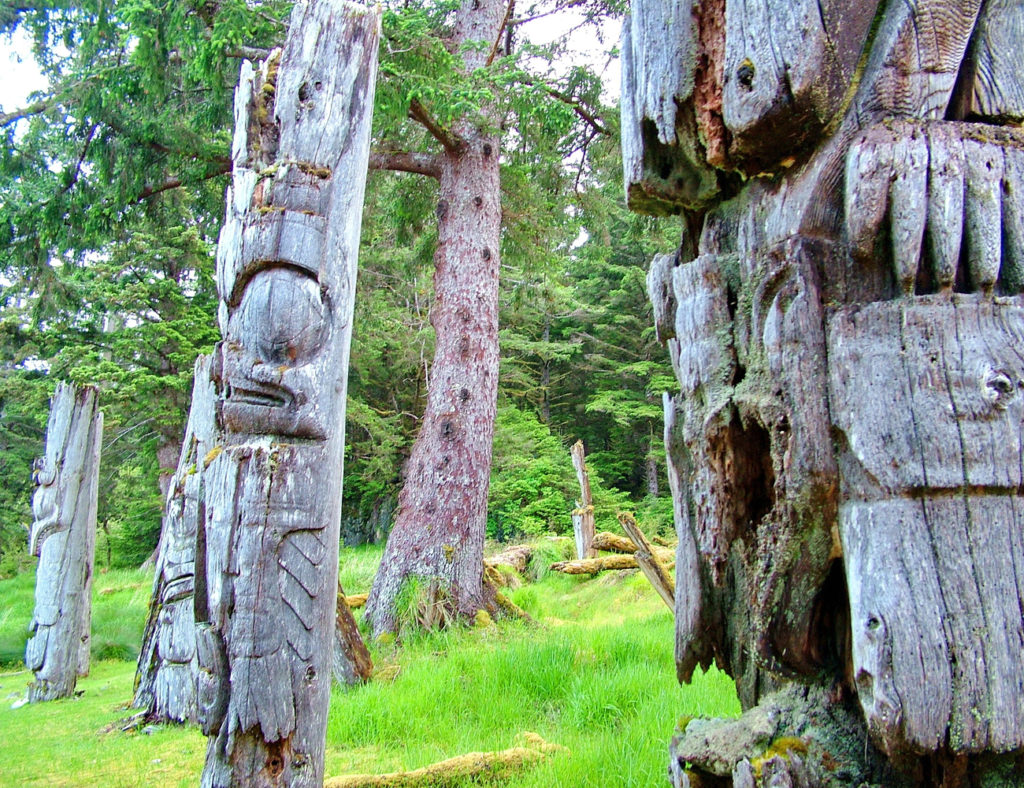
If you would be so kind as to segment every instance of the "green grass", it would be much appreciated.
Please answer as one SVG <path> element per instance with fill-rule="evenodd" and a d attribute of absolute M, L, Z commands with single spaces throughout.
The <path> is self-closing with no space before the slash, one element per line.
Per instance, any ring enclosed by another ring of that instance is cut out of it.
<path fill-rule="evenodd" d="M 645 786 L 665 784 L 668 742 L 680 715 L 738 715 L 739 707 L 730 679 L 714 669 L 683 688 L 676 683 L 672 653 L 673 625 L 671 614 L 639 573 L 610 573 L 589 580 L 552 573 L 509 594 L 537 620 L 536 625 L 505 621 L 483 628 L 457 626 L 443 632 L 409 637 L 401 644 L 371 644 L 375 665 L 397 670 L 397 676 L 353 689 L 335 688 L 329 719 L 326 774 L 412 769 L 468 751 L 506 749 L 521 731 L 532 731 L 569 749 L 503 784 L 517 786 Z M 135 665 L 125 661 L 98 662 L 89 678 L 80 681 L 81 698 L 12 709 L 11 701 L 21 696 L 30 677 L 25 671 L 0 674 L 0 740 L 5 742 L 5 758 L 0 760 L 0 785 L 94 786 L 194 785 L 203 760 L 204 741 L 195 729 L 161 726 L 150 734 L 98 731 L 126 715 Z M 96 583 L 94 653 L 101 641 L 120 645 L 129 633 L 136 633 L 130 647 L 136 652 L 150 590 L 145 573 L 112 573 Z M 342 551 L 342 583 L 349 594 L 367 591 L 382 550 L 369 547 Z M 31 616 L 31 578 L 0 582 L 0 643 L 8 644 L 11 618 L 24 617 L 24 586 Z"/>

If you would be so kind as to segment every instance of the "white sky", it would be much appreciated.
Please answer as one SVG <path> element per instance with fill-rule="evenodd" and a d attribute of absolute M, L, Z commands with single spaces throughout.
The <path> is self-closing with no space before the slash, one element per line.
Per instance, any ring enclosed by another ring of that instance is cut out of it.
<path fill-rule="evenodd" d="M 43 90 L 47 84 L 31 55 L 31 41 L 20 28 L 13 36 L 0 36 L 0 106 L 0 110 L 9 112 L 26 104 L 31 92 Z"/>

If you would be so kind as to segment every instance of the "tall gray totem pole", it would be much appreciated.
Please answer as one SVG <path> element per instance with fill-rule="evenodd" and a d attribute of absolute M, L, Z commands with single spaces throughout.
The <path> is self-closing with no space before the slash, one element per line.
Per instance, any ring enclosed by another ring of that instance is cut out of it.
<path fill-rule="evenodd" d="M 271 55 L 258 72 L 246 61 L 236 93 L 232 183 L 227 196 L 227 216 L 219 242 L 217 269 L 222 337 L 211 362 L 222 442 L 207 455 L 205 513 L 196 541 L 195 606 L 199 666 L 198 717 L 210 739 L 203 786 L 321 786 L 335 621 L 346 384 L 360 225 L 368 157 L 379 34 L 379 12 L 339 0 L 299 0 L 294 9 L 284 49 Z"/>
<path fill-rule="evenodd" d="M 39 557 L 36 580 L 35 605 L 25 657 L 26 667 L 36 674 L 27 694 L 31 702 L 63 698 L 73 695 L 78 676 L 88 675 L 90 662 L 91 590 L 95 545 L 99 462 L 102 442 L 103 415 L 98 406 L 96 388 L 79 388 L 59 382 L 51 401 L 44 456 L 37 463 L 35 478 L 38 485 L 32 503 L 34 520 L 30 536 L 30 553 Z"/>
<path fill-rule="evenodd" d="M 654 260 L 648 281 L 660 336 L 667 343 L 682 393 L 666 400 L 666 437 L 679 541 L 676 606 L 678 674 L 683 681 L 714 660 L 735 678 L 746 714 L 737 722 L 692 721 L 673 741 L 670 768 L 676 785 L 939 785 L 1024 785 L 1016 760 L 1024 749 L 1024 450 L 1024 133 L 1024 5 L 1014 0 L 767 0 L 634 0 L 623 43 L 623 142 L 628 199 L 634 210 L 684 217 L 681 249 Z"/>

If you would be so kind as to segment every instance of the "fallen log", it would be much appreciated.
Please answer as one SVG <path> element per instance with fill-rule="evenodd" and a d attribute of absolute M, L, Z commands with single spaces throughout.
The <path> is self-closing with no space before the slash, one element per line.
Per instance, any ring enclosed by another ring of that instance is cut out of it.
<path fill-rule="evenodd" d="M 633 555 L 612 555 L 595 558 L 558 562 L 551 564 L 550 569 L 567 574 L 595 574 L 608 570 L 636 569 L 640 566 Z"/>
<path fill-rule="evenodd" d="M 352 610 L 363 607 L 366 603 L 368 596 L 365 592 L 361 594 L 354 594 L 344 595 L 344 599 L 349 609 Z"/>
<path fill-rule="evenodd" d="M 629 537 L 637 548 L 634 554 L 636 560 L 645 576 L 671 610 L 674 610 L 675 601 L 675 588 L 673 579 L 668 573 L 657 556 L 656 549 L 648 541 L 631 514 L 623 512 L 618 515 L 618 519 Z"/>
<path fill-rule="evenodd" d="M 529 545 L 518 545 L 507 548 L 491 557 L 485 559 L 485 565 L 494 566 L 504 565 L 512 567 L 517 572 L 521 574 L 525 573 L 529 561 L 533 553 L 533 547 Z"/>
<path fill-rule="evenodd" d="M 335 777 L 324 781 L 324 788 L 394 788 L 410 786 L 431 786 L 437 788 L 471 783 L 475 784 L 481 780 L 506 779 L 543 759 L 551 753 L 568 751 L 564 747 L 546 742 L 538 734 L 527 732 L 520 736 L 521 744 L 506 750 L 494 752 L 473 752 L 458 756 L 415 770 L 376 775 L 362 774 Z"/>
<path fill-rule="evenodd" d="M 630 555 L 635 554 L 638 548 L 636 544 L 628 538 L 609 532 L 601 532 L 595 536 L 593 544 L 594 548 L 601 551 Z M 674 560 L 675 550 L 667 546 L 651 546 L 652 553 L 661 563 L 670 563 Z"/>

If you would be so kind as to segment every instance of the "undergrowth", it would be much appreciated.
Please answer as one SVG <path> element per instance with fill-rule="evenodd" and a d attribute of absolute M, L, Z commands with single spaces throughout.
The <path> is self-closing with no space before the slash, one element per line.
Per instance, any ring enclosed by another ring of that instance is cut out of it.
<path fill-rule="evenodd" d="M 540 540 L 537 558 L 529 573 L 541 579 L 507 592 L 537 622 L 502 621 L 483 627 L 456 625 L 436 633 L 408 633 L 400 640 L 369 643 L 379 678 L 357 689 L 334 688 L 329 720 L 326 765 L 327 775 L 412 769 L 465 752 L 508 748 L 518 733 L 529 730 L 568 748 L 502 784 L 525 788 L 557 786 L 648 786 L 666 784 L 667 742 L 680 715 L 738 715 L 739 707 L 730 679 L 714 670 L 682 688 L 674 680 L 672 615 L 639 573 L 608 573 L 591 579 L 546 572 L 546 562 L 564 557 L 562 543 Z M 92 675 L 79 681 L 80 698 L 12 709 L 12 703 L 23 695 L 31 674 L 15 667 L 0 674 L 0 737 L 5 743 L 5 758 L 0 760 L 0 785 L 93 786 L 196 785 L 206 743 L 195 728 L 159 725 L 142 732 L 100 731 L 127 715 L 135 663 L 148 603 L 150 579 L 144 572 L 112 572 L 95 578 L 93 651 L 119 657 L 94 664 Z M 0 650 L 9 665 L 20 659 L 32 605 L 32 574 L 0 582 Z M 367 592 L 382 551 L 378 546 L 343 550 L 340 577 L 347 593 Z"/>

